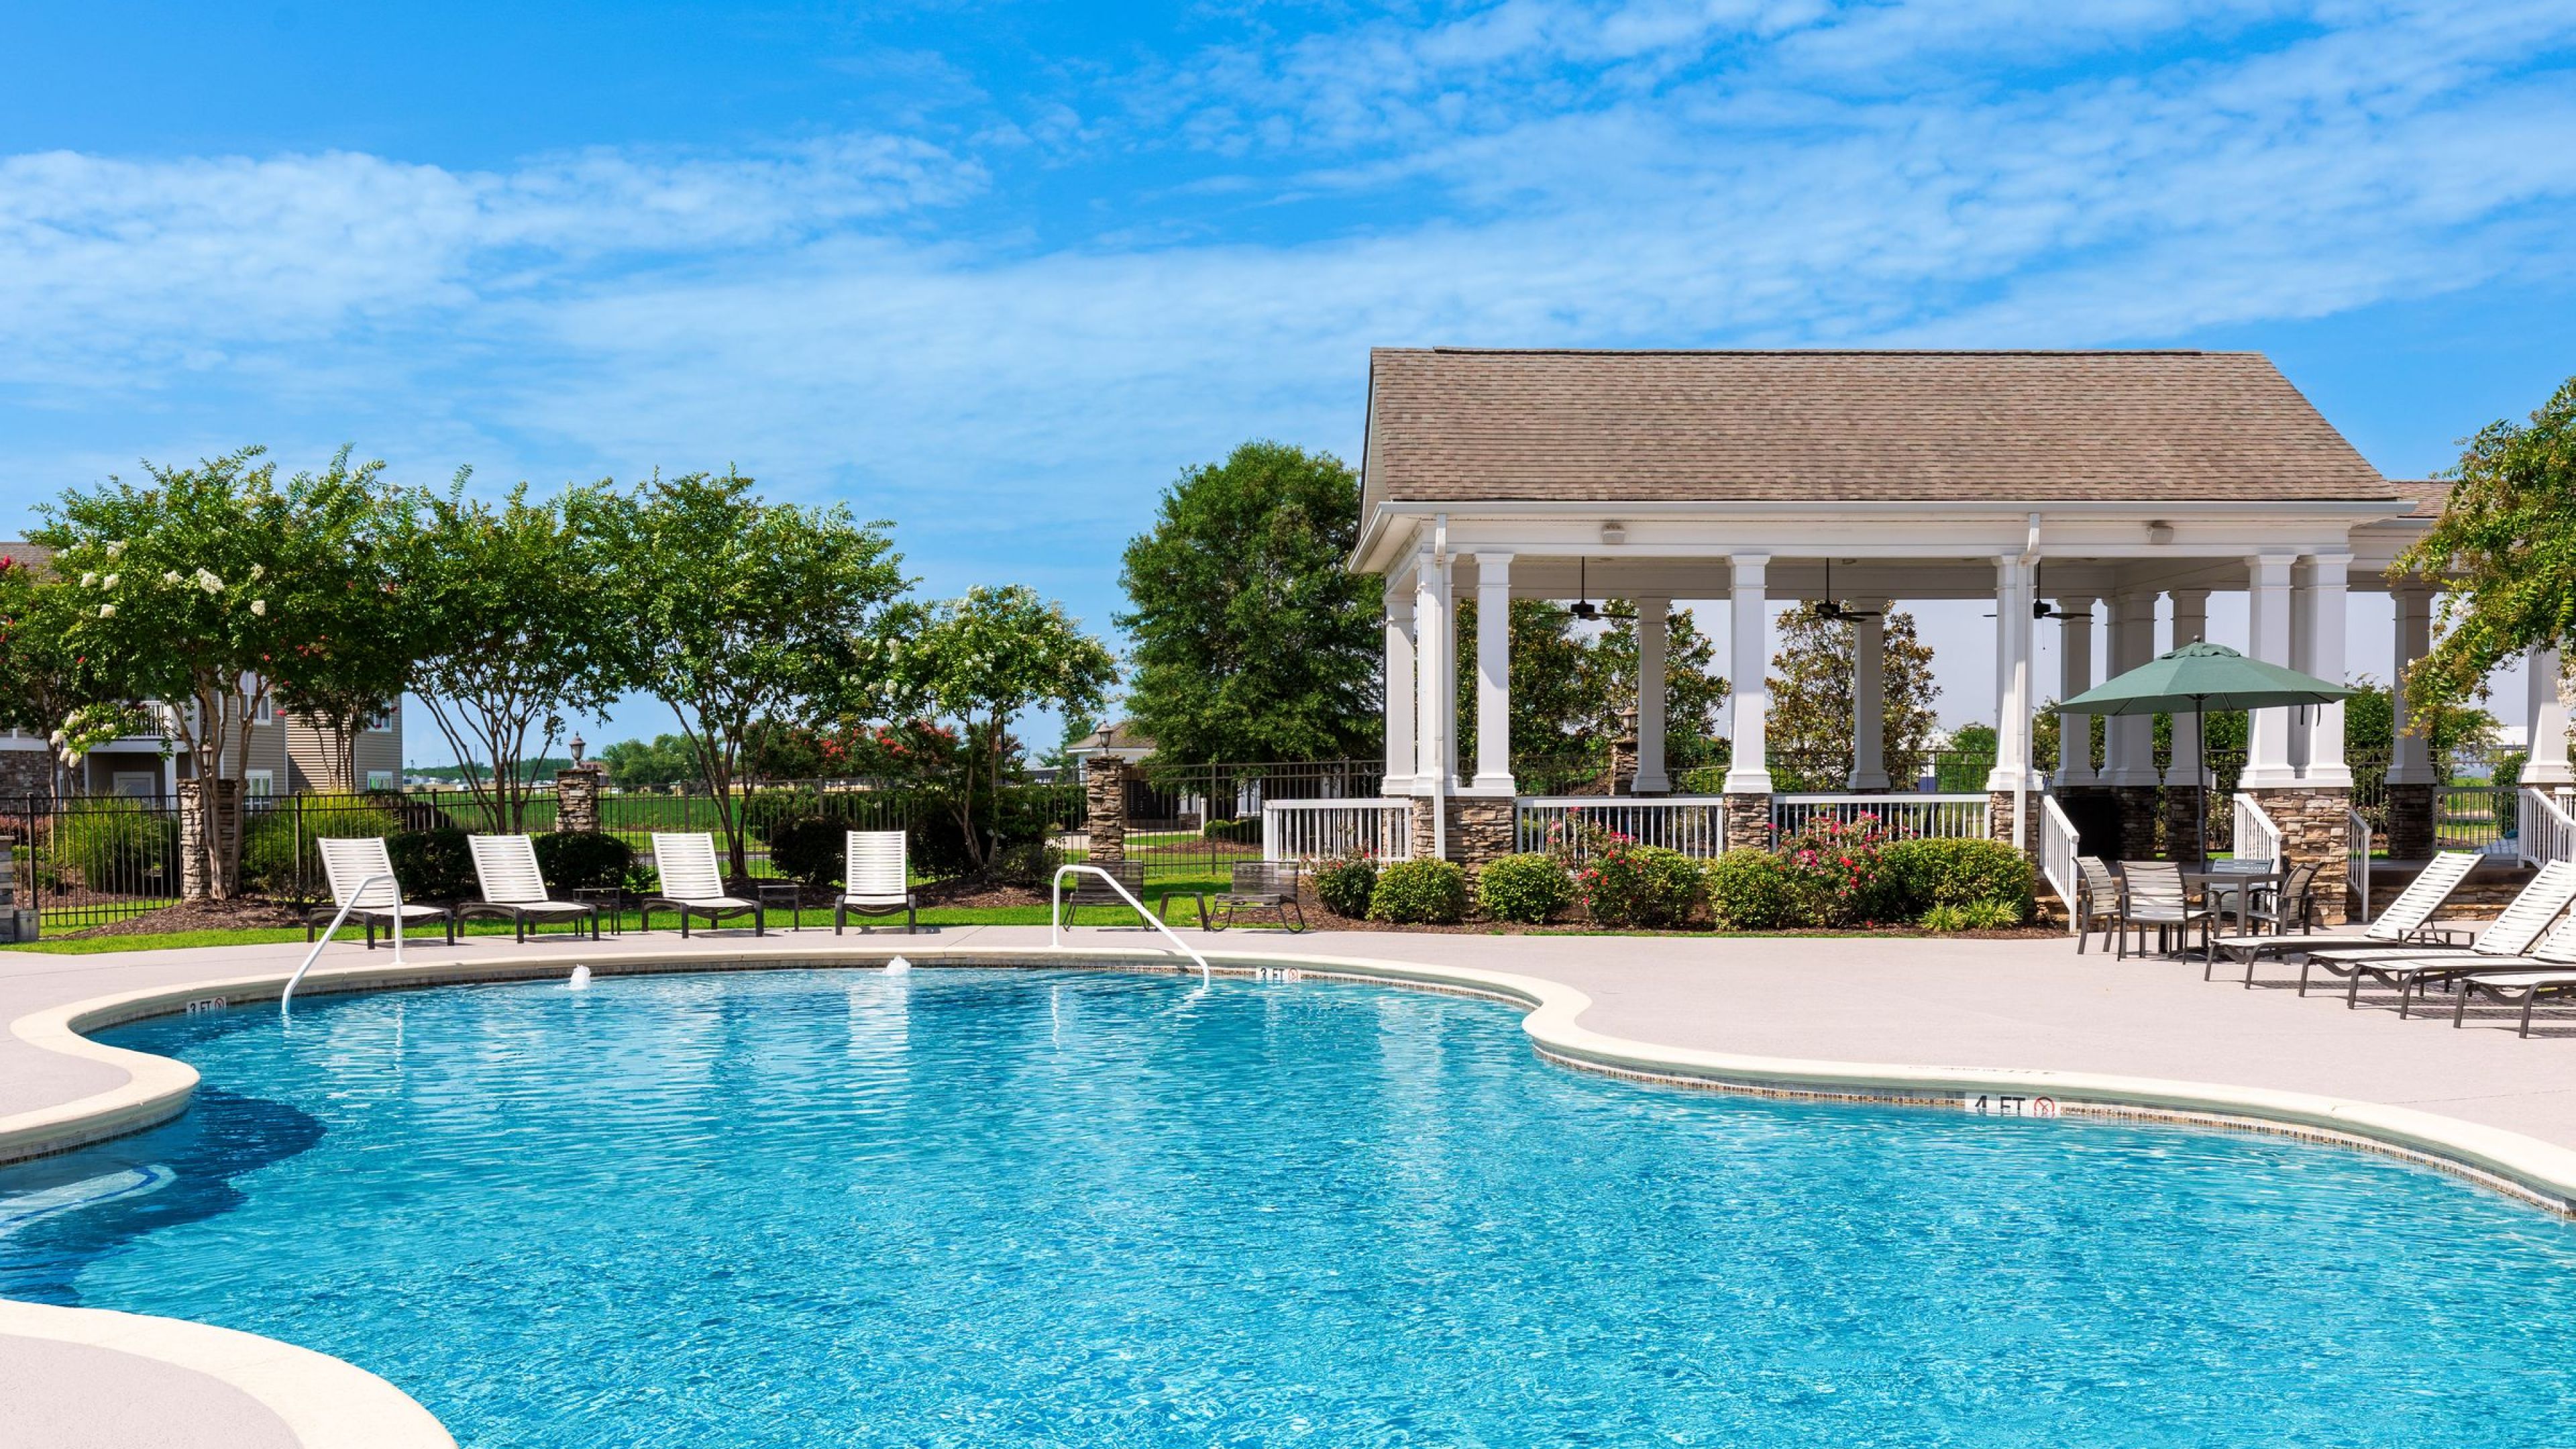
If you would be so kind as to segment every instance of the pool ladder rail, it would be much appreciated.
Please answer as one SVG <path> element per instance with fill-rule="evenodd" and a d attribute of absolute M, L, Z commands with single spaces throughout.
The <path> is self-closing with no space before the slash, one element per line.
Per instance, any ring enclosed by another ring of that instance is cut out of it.
<path fill-rule="evenodd" d="M 394 964 L 403 965 L 403 900 L 398 880 L 389 873 L 377 873 L 364 878 L 341 906 L 328 927 L 318 935 L 312 948 L 290 978 L 280 996 L 281 1016 L 290 1014 L 291 997 L 325 947 L 368 891 L 379 882 L 390 884 L 394 895 L 391 931 Z"/>
<path fill-rule="evenodd" d="M 1079 864 L 1067 864 L 1059 867 L 1051 880 L 1050 927 L 1050 949 L 1063 950 L 1061 915 L 1062 886 L 1066 876 L 1083 872 L 1099 877 L 1144 920 L 1172 942 L 1173 946 L 1197 964 L 1204 986 L 1210 983 L 1213 974 L 1207 960 L 1150 911 L 1109 872 L 1099 867 Z"/>

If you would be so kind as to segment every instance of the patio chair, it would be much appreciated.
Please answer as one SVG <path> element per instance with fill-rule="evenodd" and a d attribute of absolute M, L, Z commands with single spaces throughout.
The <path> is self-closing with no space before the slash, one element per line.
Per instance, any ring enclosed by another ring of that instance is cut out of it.
<path fill-rule="evenodd" d="M 2117 923 L 2121 889 L 2119 875 L 2101 857 L 2077 857 L 2079 877 L 2076 883 L 2076 899 L 2068 904 L 2078 933 L 2079 955 L 2084 953 L 2089 935 L 2097 924 L 2103 934 L 2106 948 L 2112 946 Z"/>
<path fill-rule="evenodd" d="M 1065 879 L 1061 921 L 1064 926 L 1073 926 L 1078 908 L 1090 906 L 1128 907 L 1128 902 L 1099 877 L 1085 872 L 1076 872 Z M 1145 866 L 1140 860 L 1107 863 L 1092 862 L 1096 868 L 1109 871 L 1137 902 L 1144 902 Z"/>
<path fill-rule="evenodd" d="M 2545 998 L 2576 994 L 2576 916 L 2569 916 L 2531 951 L 2530 956 L 2542 965 L 2533 970 L 2493 972 L 2483 970 L 2453 978 L 2450 984 L 2456 989 L 2453 1026 L 2461 1027 L 2471 998 L 2482 994 L 2507 1006 L 2520 1006 L 2517 1036 L 2528 1039 L 2533 1007 Z"/>
<path fill-rule="evenodd" d="M 1277 913 L 1280 924 L 1293 934 L 1306 930 L 1299 894 L 1299 869 L 1293 862 L 1236 862 L 1231 868 L 1230 888 L 1211 899 L 1203 893 L 1197 898 L 1201 928 L 1214 931 L 1233 924 L 1238 911 L 1267 910 Z"/>
<path fill-rule="evenodd" d="M 482 899 L 478 902 L 460 903 L 455 911 L 460 920 L 484 917 L 507 919 L 513 923 L 516 941 L 525 943 L 530 925 L 552 921 L 571 921 L 577 938 L 582 921 L 588 921 L 592 941 L 600 939 L 600 911 L 595 903 L 564 901 L 551 898 L 528 834 L 482 835 L 468 838 Z"/>
<path fill-rule="evenodd" d="M 683 938 L 689 937 L 691 916 L 706 916 L 712 925 L 724 919 L 746 913 L 754 915 L 756 936 L 765 934 L 765 910 L 760 904 L 727 895 L 711 833 L 662 834 L 651 835 L 660 892 L 641 901 L 641 930 L 649 931 L 651 914 L 657 906 L 677 913 Z"/>
<path fill-rule="evenodd" d="M 2158 951 L 2170 953 L 2173 933 L 2179 931 L 2187 945 L 2190 928 L 2197 924 L 2206 939 L 2212 918 L 2206 908 L 2189 904 L 2177 862 L 2168 861 L 2124 861 L 2118 907 L 2119 959 L 2125 959 L 2130 929 L 2138 932 L 2141 955 L 2145 955 L 2145 929 L 2152 925 L 2158 932 Z"/>
<path fill-rule="evenodd" d="M 2259 934 L 2268 923 L 2274 935 L 2287 935 L 2295 922 L 2302 931 L 2311 929 L 2316 908 L 2315 883 L 2322 867 L 2316 862 L 2293 865 L 2278 886 L 2259 890 L 2246 908 L 2246 918 L 2250 927 Z"/>
<path fill-rule="evenodd" d="M 385 840 L 378 837 L 322 838 L 314 840 L 323 862 L 332 897 L 330 907 L 315 907 L 306 917 L 308 943 L 339 908 L 348 905 L 350 917 L 364 924 L 368 949 L 375 949 L 377 924 L 383 923 L 390 932 L 396 920 L 406 926 L 420 920 L 441 922 L 447 944 L 455 944 L 455 916 L 446 908 L 402 902 Z"/>
<path fill-rule="evenodd" d="M 2365 976 L 2400 991 L 2400 1017 L 2408 1015 L 2414 990 L 2425 983 L 2476 973 L 2543 967 L 2553 964 L 2523 956 L 2576 897 L 2576 863 L 2554 861 L 2544 865 L 2510 904 L 2465 950 L 2446 948 L 2405 950 L 2392 948 L 2317 949 L 2308 953 L 2301 970 L 2300 995 L 2304 995 L 2311 966 L 2347 979 L 2347 1007 L 2356 1006 L 2359 984 Z"/>
<path fill-rule="evenodd" d="M 2262 958 L 2302 954 L 2313 949 L 2352 948 L 2380 945 L 2417 950 L 2442 943 L 2418 940 L 2431 926 L 2433 916 L 2454 895 L 2481 858 L 2477 852 L 2453 851 L 2439 853 L 2361 934 L 2311 934 L 2229 938 L 2212 936 L 2210 959 L 2221 953 L 2245 966 L 2245 984 L 2250 987 L 2255 964 Z M 2205 964 L 2204 979 L 2211 973 Z"/>
<path fill-rule="evenodd" d="M 889 916 L 899 909 L 904 915 L 907 935 L 916 931 L 917 914 L 914 894 L 909 886 L 905 831 L 847 831 L 844 891 L 834 905 L 834 934 L 842 934 L 849 915 Z"/>

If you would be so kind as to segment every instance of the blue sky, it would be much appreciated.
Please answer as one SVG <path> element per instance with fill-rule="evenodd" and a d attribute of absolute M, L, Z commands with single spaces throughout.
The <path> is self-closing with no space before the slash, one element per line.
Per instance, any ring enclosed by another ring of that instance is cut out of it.
<path fill-rule="evenodd" d="M 1370 344 L 2221 346 L 2265 349 L 2383 471 L 2427 474 L 2482 422 L 2530 410 L 2568 372 L 2576 301 L 2576 10 L 2561 4 L 2276 4 L 2186 0 L 1411 5 L 147 5 L 101 2 L 15 10 L 0 104 L 0 530 L 63 486 L 258 440 L 299 466 L 345 441 L 425 483 L 470 463 L 481 486 L 738 465 L 774 493 L 886 516 L 927 591 L 1027 580 L 1107 629 L 1119 548 L 1178 469 L 1261 435 L 1354 454 Z M 1982 713 L 1982 623 L 1927 610 L 1956 721 Z M 641 707 L 588 731 L 595 742 L 660 725 Z M 2355 667 L 2385 669 L 2384 631 L 2362 627 Z"/>

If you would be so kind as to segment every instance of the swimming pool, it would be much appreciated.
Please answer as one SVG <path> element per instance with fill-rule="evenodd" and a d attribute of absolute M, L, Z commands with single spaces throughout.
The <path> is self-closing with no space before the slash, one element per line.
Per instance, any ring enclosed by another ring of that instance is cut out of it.
<path fill-rule="evenodd" d="M 2576 1379 L 2562 1365 L 2576 1298 L 2576 1227 L 2400 1161 L 2241 1134 L 1744 1099 L 1577 1074 L 1537 1060 L 1504 1006 L 1382 988 L 1067 972 L 930 970 L 664 976 L 311 999 L 286 1026 L 262 1009 L 133 1023 L 102 1039 L 187 1059 L 205 1075 L 196 1107 L 162 1129 L 0 1173 L 0 1295 L 195 1318 L 303 1343 L 376 1371 L 420 1400 L 468 1445 L 1932 1445 L 2524 1445 L 2576 1439 Z"/>

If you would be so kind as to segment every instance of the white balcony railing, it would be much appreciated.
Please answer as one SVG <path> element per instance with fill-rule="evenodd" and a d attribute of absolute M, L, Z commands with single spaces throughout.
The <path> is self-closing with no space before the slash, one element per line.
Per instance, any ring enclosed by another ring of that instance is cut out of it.
<path fill-rule="evenodd" d="M 1261 807 L 1263 860 L 1273 862 L 1373 856 L 1381 861 L 1406 860 L 1412 857 L 1412 799 L 1403 797 L 1351 799 L 1302 799 L 1265 801 Z"/>
<path fill-rule="evenodd" d="M 2517 813 L 2517 851 L 2522 860 L 2535 866 L 2555 861 L 2576 861 L 2576 813 L 2570 806 L 2576 804 L 2576 796 L 2562 791 L 2554 798 L 2538 789 L 2526 787 L 2520 790 Z"/>
<path fill-rule="evenodd" d="M 1602 834 L 1622 836 L 1640 843 L 1667 848 L 1695 858 L 1712 858 L 1724 849 L 1723 796 L 1577 796 L 1573 797 L 1524 797 L 1516 803 L 1516 847 L 1523 852 L 1548 851 L 1577 862 L 1589 857 L 1594 841 Z"/>
<path fill-rule="evenodd" d="M 1989 800 L 1984 793 L 1913 794 L 1790 793 L 1772 796 L 1771 813 L 1775 840 L 1798 834 L 1828 819 L 1847 825 L 1859 824 L 1865 818 L 1876 819 L 1892 837 L 1905 838 L 1990 839 Z"/>

